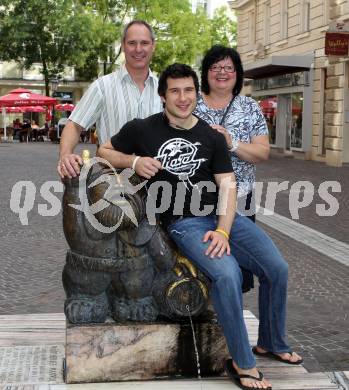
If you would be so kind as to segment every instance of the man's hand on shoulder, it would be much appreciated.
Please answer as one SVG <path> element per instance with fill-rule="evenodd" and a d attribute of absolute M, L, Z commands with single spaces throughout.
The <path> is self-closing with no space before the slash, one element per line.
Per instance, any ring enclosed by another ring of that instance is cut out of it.
<path fill-rule="evenodd" d="M 210 256 L 212 259 L 216 257 L 221 258 L 225 252 L 229 255 L 230 255 L 230 247 L 228 239 L 221 233 L 217 231 L 209 231 L 204 235 L 203 242 L 206 242 L 211 241 L 211 242 L 208 248 L 205 253 L 206 256 Z"/>
<path fill-rule="evenodd" d="M 133 167 L 135 171 L 138 175 L 147 179 L 149 179 L 157 174 L 160 169 L 162 168 L 161 163 L 157 160 L 153 158 L 149 157 L 135 157 Z"/>
<path fill-rule="evenodd" d="M 58 162 L 57 171 L 59 175 L 62 179 L 66 177 L 71 178 L 76 177 L 80 172 L 80 168 L 83 164 L 83 160 L 82 160 L 81 156 L 80 156 L 76 154 L 66 154 L 61 156 Z"/>

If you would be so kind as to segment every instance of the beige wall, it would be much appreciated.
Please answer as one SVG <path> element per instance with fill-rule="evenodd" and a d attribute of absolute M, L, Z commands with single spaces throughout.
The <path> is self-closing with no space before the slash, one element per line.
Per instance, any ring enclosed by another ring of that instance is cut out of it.
<path fill-rule="evenodd" d="M 302 0 L 288 0 L 288 18 L 287 39 L 283 38 L 281 34 L 282 28 L 281 24 L 282 16 L 282 0 L 251 0 L 244 6 L 237 9 L 238 25 L 238 49 L 245 63 L 253 62 L 256 48 L 260 45 L 264 46 L 266 56 L 273 54 L 292 54 L 296 49 L 298 53 L 324 48 L 324 37 L 328 22 L 324 16 L 326 13 L 325 1 L 310 0 L 310 30 L 306 32 L 301 29 L 302 16 Z M 254 48 L 250 47 L 249 40 L 249 17 L 253 9 L 256 13 L 256 43 Z M 265 42 L 266 31 L 269 31 L 270 42 Z M 266 6 L 267 2 L 270 4 L 269 19 L 268 16 Z"/>
<path fill-rule="evenodd" d="M 18 79 L 39 80 L 45 79 L 40 71 L 41 67 L 41 64 L 35 64 L 29 69 L 22 69 L 17 63 L 13 62 L 0 62 L 0 78 L 9 79 L 13 79 L 20 78 Z M 65 80 L 74 80 L 75 75 L 73 67 L 65 67 L 64 71 L 63 76 Z"/>
<path fill-rule="evenodd" d="M 0 62 L 0 77 L 3 78 L 22 78 L 22 71 L 19 67 L 17 63 L 13 62 Z"/>
<path fill-rule="evenodd" d="M 349 21 L 349 0 L 237 0 L 232 2 L 232 6 L 236 11 L 238 22 L 238 48 L 244 64 L 252 64 L 258 60 L 277 55 L 288 55 L 314 53 L 313 92 L 312 113 L 307 114 L 311 115 L 312 125 L 312 139 L 311 158 L 315 160 L 324 161 L 330 165 L 339 166 L 344 162 L 349 162 L 349 71 L 348 58 L 328 57 L 324 55 L 325 35 L 330 21 L 339 19 Z M 251 37 L 249 30 L 250 15 L 254 10 L 256 19 L 255 37 Z M 282 37 L 282 31 L 285 26 L 281 21 L 287 17 L 287 38 Z M 308 31 L 303 30 L 308 25 L 305 17 L 308 3 L 309 1 L 309 27 Z"/>

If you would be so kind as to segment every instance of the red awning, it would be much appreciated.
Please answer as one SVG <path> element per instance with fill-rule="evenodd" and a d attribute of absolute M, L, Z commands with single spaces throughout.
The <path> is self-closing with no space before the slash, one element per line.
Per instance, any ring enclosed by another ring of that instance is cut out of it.
<path fill-rule="evenodd" d="M 56 99 L 39 94 L 34 93 L 29 90 L 20 88 L 11 91 L 6 95 L 0 97 L 0 107 L 7 107 L 30 106 L 48 106 L 53 105 L 57 103 Z"/>
<path fill-rule="evenodd" d="M 18 107 L 20 106 L 16 107 L 6 107 L 6 113 L 24 113 L 25 111 L 26 110 L 22 107 Z"/>
<path fill-rule="evenodd" d="M 46 112 L 46 108 L 45 108 L 42 106 L 27 106 L 22 108 L 26 111 L 24 112 L 32 112 L 41 113 Z"/>
<path fill-rule="evenodd" d="M 60 111 L 70 111 L 70 112 L 74 110 L 75 106 L 72 104 L 68 103 L 64 103 L 62 104 L 58 104 L 55 106 L 55 110 Z"/>

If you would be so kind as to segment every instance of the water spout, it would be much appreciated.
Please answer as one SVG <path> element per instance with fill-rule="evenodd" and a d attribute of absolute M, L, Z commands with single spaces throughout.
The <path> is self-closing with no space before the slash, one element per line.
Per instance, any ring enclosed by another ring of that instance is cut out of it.
<path fill-rule="evenodd" d="M 197 365 L 198 378 L 201 382 L 202 377 L 201 376 L 201 370 L 199 356 L 197 347 L 197 343 L 195 333 L 191 315 L 189 305 L 186 305 L 186 308 L 188 311 L 193 338 L 194 344 L 195 353 L 196 357 Z M 202 385 L 201 383 L 201 387 L 202 389 Z"/>

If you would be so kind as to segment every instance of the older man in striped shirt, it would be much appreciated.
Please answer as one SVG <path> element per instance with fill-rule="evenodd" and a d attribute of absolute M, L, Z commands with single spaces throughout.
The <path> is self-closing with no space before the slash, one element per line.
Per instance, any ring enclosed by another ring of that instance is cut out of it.
<path fill-rule="evenodd" d="M 161 100 L 157 93 L 158 81 L 149 68 L 150 63 L 155 47 L 155 38 L 154 33 L 150 25 L 144 21 L 136 20 L 126 24 L 122 39 L 122 49 L 125 55 L 125 63 L 119 70 L 94 81 L 77 105 L 69 118 L 68 122 L 63 131 L 60 144 L 60 155 L 57 170 L 61 178 L 68 177 L 75 177 L 80 171 L 79 165 L 83 163 L 80 156 L 73 152 L 79 141 L 81 131 L 89 128 L 96 122 L 99 143 L 104 143 L 119 131 L 124 124 L 135 118 L 145 118 L 162 110 Z"/>

